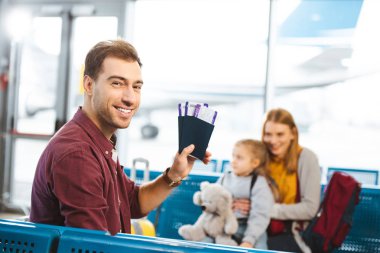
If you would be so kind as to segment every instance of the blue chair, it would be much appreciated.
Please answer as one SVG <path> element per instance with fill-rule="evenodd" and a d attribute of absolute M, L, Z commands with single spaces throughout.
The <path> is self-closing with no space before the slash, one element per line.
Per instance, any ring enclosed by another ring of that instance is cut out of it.
<path fill-rule="evenodd" d="M 193 204 L 193 194 L 200 189 L 200 183 L 203 181 L 216 182 L 219 176 L 217 175 L 200 175 L 192 174 L 185 178 L 181 184 L 181 185 L 174 189 L 170 195 L 160 206 L 149 213 L 147 218 L 154 224 L 156 235 L 159 237 L 165 237 L 167 238 L 182 239 L 178 233 L 178 228 L 185 224 L 191 224 L 195 222 L 197 218 L 201 213 L 201 209 Z M 136 170 L 136 183 L 143 182 L 144 170 Z M 150 171 L 149 174 L 150 181 L 162 174 L 162 172 L 156 171 Z M 129 176 L 131 171 L 131 168 L 124 168 L 124 172 Z"/>
<path fill-rule="evenodd" d="M 354 214 L 352 228 L 350 232 L 342 245 L 337 252 L 343 253 L 354 252 L 380 252 L 380 188 L 376 187 L 371 188 L 367 187 L 366 188 L 362 188 L 360 196 L 360 203 L 356 206 Z"/>
<path fill-rule="evenodd" d="M 255 250 L 197 242 L 187 242 L 189 241 L 153 237 L 138 235 L 122 234 L 120 233 L 114 236 L 109 235 L 106 231 L 102 231 L 50 225 L 20 221 L 6 220 L 0 220 L 0 249 L 2 252 L 23 253 L 45 252 L 80 253 L 90 253 L 137 252 L 207 252 L 259 252 Z"/>
<path fill-rule="evenodd" d="M 223 160 L 222 163 L 221 168 L 221 172 L 223 173 L 227 171 L 230 171 L 231 169 L 231 164 L 230 160 Z"/>
<path fill-rule="evenodd" d="M 174 189 L 170 195 L 160 206 L 149 213 L 147 218 L 154 224 L 156 236 L 177 239 L 182 239 L 178 233 L 178 228 L 185 224 L 193 224 L 201 213 L 201 208 L 193 204 L 193 194 L 200 189 L 200 182 L 205 181 L 214 182 L 218 179 L 219 175 L 203 175 L 191 174 L 182 181 L 181 185 Z M 138 183 L 143 180 L 144 174 L 144 170 L 136 170 L 136 182 Z M 150 181 L 162 174 L 162 172 L 156 171 L 150 171 L 149 174 Z M 129 176 L 131 171 L 131 168 L 124 168 L 124 172 Z"/>
<path fill-rule="evenodd" d="M 131 252 L 138 253 L 161 252 L 197 252 L 201 253 L 226 252 L 250 252 L 242 248 L 230 247 L 223 247 L 211 244 L 191 242 L 161 238 L 148 237 L 132 235 L 120 234 L 113 236 L 79 232 L 75 231 L 70 231 L 68 230 L 63 233 L 60 239 L 57 253 L 80 253 L 78 252 L 86 253 L 86 252 L 90 253 L 94 252 L 99 253 L 110 253 Z"/>
<path fill-rule="evenodd" d="M 56 252 L 60 235 L 60 233 L 58 229 L 39 227 L 32 223 L 20 222 L 15 222 L 4 220 L 0 220 L 0 252 L 6 252 L 33 253 L 31 252 L 45 253 Z"/>
<path fill-rule="evenodd" d="M 178 233 L 178 228 L 185 224 L 193 224 L 201 213 L 202 211 L 200 207 L 193 204 L 193 194 L 200 189 L 200 183 L 204 181 L 214 182 L 218 179 L 218 175 L 193 175 L 189 175 L 170 195 L 157 209 L 148 215 L 148 219 L 155 225 L 156 231 L 156 235 L 160 237 L 172 238 L 177 239 L 181 239 L 181 237 Z"/>
<path fill-rule="evenodd" d="M 135 181 L 138 185 L 139 184 L 143 183 L 144 179 L 144 170 L 142 169 L 136 169 L 136 177 Z M 149 180 L 152 180 L 162 174 L 162 172 L 158 171 L 149 171 Z M 129 178 L 131 175 L 131 168 L 125 167 L 124 168 L 124 172 Z"/>
<path fill-rule="evenodd" d="M 360 200 L 359 204 L 355 208 L 351 229 L 340 248 L 333 251 L 336 253 L 343 253 L 362 252 L 360 253 L 373 252 L 380 253 L 380 187 L 363 187 L 359 196 Z M 326 185 L 322 185 L 321 192 L 321 199 L 322 199 Z"/>
<path fill-rule="evenodd" d="M 197 159 L 194 163 L 193 170 L 192 168 L 192 173 L 203 172 L 217 172 L 217 162 L 219 162 L 215 159 L 213 159 L 206 165 L 201 161 Z"/>
<path fill-rule="evenodd" d="M 335 171 L 344 172 L 348 174 L 349 174 L 361 183 L 363 184 L 372 185 L 379 185 L 379 170 L 358 169 L 350 168 L 343 168 L 329 167 L 327 170 L 327 180 L 328 182 L 332 175 Z"/>
<path fill-rule="evenodd" d="M 213 244 L 202 242 L 197 242 L 181 240 L 166 238 L 148 237 L 139 235 L 135 235 L 123 234 L 120 233 L 115 236 L 120 237 L 132 239 L 136 239 L 141 238 L 139 239 L 154 241 L 157 243 L 162 243 L 167 244 L 176 245 L 178 252 L 194 252 L 194 246 L 198 252 L 199 248 L 205 250 L 206 253 L 211 249 L 221 250 L 224 252 L 255 252 L 259 253 L 272 252 L 274 251 L 267 251 L 254 249 L 242 248 L 236 248 L 236 247 L 217 244 Z"/>
<path fill-rule="evenodd" d="M 192 198 L 194 193 L 199 190 L 200 182 L 205 181 L 214 182 L 218 179 L 218 175 L 196 175 L 194 174 L 185 179 L 181 185 L 175 189 L 172 193 L 162 204 L 162 205 L 148 215 L 148 219 L 155 224 L 157 236 L 162 237 L 180 239 L 178 232 L 178 228 L 185 224 L 193 224 L 201 213 L 201 209 L 193 204 Z M 360 203 L 356 206 L 353 221 L 353 226 L 349 234 L 343 244 L 336 252 L 342 253 L 355 252 L 380 252 L 380 187 L 362 187 L 360 198 Z M 153 177 L 158 176 L 161 172 L 154 172 Z M 322 194 L 325 187 L 325 185 L 322 185 Z M 141 172 L 141 177 L 144 175 Z"/>

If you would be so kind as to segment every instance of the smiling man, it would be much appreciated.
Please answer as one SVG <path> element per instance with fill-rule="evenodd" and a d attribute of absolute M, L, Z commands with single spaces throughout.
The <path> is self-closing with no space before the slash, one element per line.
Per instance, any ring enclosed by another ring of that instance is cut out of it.
<path fill-rule="evenodd" d="M 139 107 L 143 82 L 141 72 L 141 62 L 136 51 L 132 45 L 122 40 L 100 42 L 95 45 L 86 56 L 83 83 L 85 93 L 83 107 L 79 108 L 72 120 L 65 124 L 53 137 L 42 154 L 38 163 L 33 184 L 30 220 L 33 222 L 101 230 L 108 231 L 112 234 L 119 232 L 129 233 L 131 228 L 130 219 L 142 217 L 159 205 L 181 181 L 185 177 L 190 173 L 194 160 L 188 155 L 195 149 L 193 144 L 183 150 L 181 154 L 177 153 L 172 166 L 166 169 L 162 176 L 142 186 L 138 186 L 125 175 L 116 154 L 116 138 L 115 133 L 117 129 L 127 128 Z M 210 162 L 211 154 L 206 151 L 205 163 Z"/>

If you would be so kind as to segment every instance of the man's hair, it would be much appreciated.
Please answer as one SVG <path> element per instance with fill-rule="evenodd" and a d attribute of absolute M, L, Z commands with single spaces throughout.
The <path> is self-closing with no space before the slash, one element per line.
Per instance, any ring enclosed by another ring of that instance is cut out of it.
<path fill-rule="evenodd" d="M 262 132 L 262 139 L 264 138 L 265 128 L 267 122 L 271 122 L 283 124 L 287 125 L 290 129 L 294 135 L 294 139 L 291 141 L 290 146 L 285 157 L 284 162 L 286 169 L 289 173 L 293 173 L 297 171 L 298 165 L 298 160 L 299 152 L 300 148 L 298 140 L 299 138 L 298 129 L 291 113 L 284 109 L 280 108 L 276 108 L 269 111 L 266 115 L 265 121 L 263 125 Z M 269 153 L 271 159 L 273 159 L 273 155 Z"/>
<path fill-rule="evenodd" d="M 260 163 L 258 167 L 256 168 L 255 169 L 255 173 L 260 174 L 258 175 L 266 176 L 267 174 L 267 170 L 268 154 L 266 146 L 260 141 L 259 140 L 249 139 L 243 139 L 236 142 L 235 146 L 242 146 L 248 150 L 251 155 L 251 158 L 255 159 L 259 159 Z"/>
<path fill-rule="evenodd" d="M 143 66 L 136 50 L 131 44 L 121 39 L 116 40 L 112 40 L 102 41 L 93 46 L 88 53 L 85 60 L 85 64 L 84 75 L 87 75 L 96 80 L 98 76 L 102 69 L 102 64 L 104 60 L 108 57 L 114 57 L 131 62 L 138 62 L 139 66 Z"/>

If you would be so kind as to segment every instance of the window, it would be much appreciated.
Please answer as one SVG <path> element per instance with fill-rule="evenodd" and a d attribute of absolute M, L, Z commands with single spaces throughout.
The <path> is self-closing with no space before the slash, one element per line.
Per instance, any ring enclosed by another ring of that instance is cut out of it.
<path fill-rule="evenodd" d="M 122 142 L 127 139 L 128 151 L 119 153 L 122 163 L 130 165 L 133 158 L 142 156 L 150 160 L 152 169 L 161 169 L 167 167 L 174 155 L 178 146 L 177 114 L 177 103 L 187 101 L 206 102 L 219 113 L 209 147 L 216 159 L 230 158 L 233 143 L 238 139 L 248 136 L 258 135 L 260 129 L 263 110 L 263 97 L 266 65 L 269 1 L 236 0 L 232 1 L 195 1 L 191 0 L 177 1 L 166 0 L 160 1 L 141 0 L 135 3 L 135 17 L 133 29 L 133 42 L 142 58 L 144 84 L 140 111 L 127 131 L 121 131 L 127 138 L 118 138 Z M 140 126 L 150 123 L 159 126 L 159 136 L 152 140 L 141 140 Z"/>

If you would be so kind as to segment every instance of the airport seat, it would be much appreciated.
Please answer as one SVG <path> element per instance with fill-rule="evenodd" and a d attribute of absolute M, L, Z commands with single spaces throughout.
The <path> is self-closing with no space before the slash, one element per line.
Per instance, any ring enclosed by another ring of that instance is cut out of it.
<path fill-rule="evenodd" d="M 58 229 L 39 227 L 32 223 L 20 222 L 15 222 L 4 220 L 0 220 L 0 252 L 15 252 L 34 253 L 32 252 L 45 253 L 56 252 L 60 235 L 60 233 Z"/>
<path fill-rule="evenodd" d="M 203 181 L 214 182 L 218 176 L 191 175 L 178 187 L 174 190 L 172 195 L 158 208 L 152 217 L 153 221 L 157 221 L 158 237 L 138 235 L 117 234 L 116 236 L 110 236 L 104 231 L 65 227 L 11 220 L 0 220 L 0 251 L 5 252 L 58 252 L 68 252 L 72 253 L 87 252 L 122 252 L 122 250 L 130 252 L 167 252 L 171 251 L 182 252 L 264 252 L 239 248 L 203 243 L 187 242 L 181 239 L 177 232 L 180 225 L 193 223 L 198 217 L 201 211 L 199 207 L 192 204 L 192 197 L 195 191 L 199 190 L 199 184 Z M 363 253 L 368 252 L 380 253 L 380 187 L 363 187 L 360 196 L 360 201 L 355 210 L 352 229 L 341 247 L 334 252 L 342 253 L 355 252 Z"/>
<path fill-rule="evenodd" d="M 178 239 L 182 239 L 178 232 L 178 228 L 185 224 L 193 224 L 201 213 L 202 211 L 200 207 L 193 204 L 193 194 L 200 189 L 200 183 L 204 181 L 214 182 L 218 179 L 219 175 L 197 175 L 190 175 L 176 188 L 173 191 L 165 201 L 153 212 L 148 215 L 148 219 L 152 221 L 155 224 L 157 236 L 162 237 Z"/>
<path fill-rule="evenodd" d="M 223 160 L 222 163 L 220 172 L 224 173 L 224 172 L 232 170 L 231 169 L 231 164 L 230 160 Z"/>
<path fill-rule="evenodd" d="M 136 177 L 135 182 L 138 184 L 142 184 L 144 181 L 144 170 L 142 169 L 136 169 Z M 149 175 L 148 179 L 149 181 L 152 180 L 162 174 L 162 172 L 158 171 L 149 171 Z M 131 175 L 131 170 L 133 169 L 126 167 L 124 167 L 124 172 L 129 178 Z"/>
<path fill-rule="evenodd" d="M 114 236 L 109 235 L 107 232 L 103 231 L 84 229 L 50 225 L 12 220 L 0 220 L 0 248 L 1 252 L 24 253 L 46 252 L 53 253 L 57 252 L 70 253 L 89 253 L 138 252 L 207 252 L 258 252 L 254 250 L 197 242 L 191 242 L 166 238 L 162 238 L 140 235 L 135 235 L 118 233 Z"/>
<path fill-rule="evenodd" d="M 181 240 L 177 240 L 161 238 L 148 237 L 122 234 L 118 234 L 114 236 L 88 233 L 67 230 L 63 233 L 60 239 L 57 253 L 75 253 L 84 252 L 109 253 L 132 252 L 136 253 L 163 252 L 197 252 L 201 253 L 226 252 L 252 252 L 241 248 L 216 246 L 212 244 L 189 242 Z"/>
<path fill-rule="evenodd" d="M 195 222 L 197 218 L 201 213 L 201 207 L 193 205 L 193 194 L 200 189 L 200 183 L 203 181 L 216 182 L 219 176 L 220 175 L 211 173 L 209 174 L 204 174 L 200 175 L 196 174 L 191 174 L 183 180 L 180 186 L 176 187 L 166 200 L 157 208 L 150 212 L 147 218 L 154 224 L 156 236 L 177 239 L 182 239 L 178 233 L 178 228 L 185 224 L 191 224 Z M 142 183 L 145 171 L 137 169 L 136 172 L 136 183 Z M 156 171 L 149 171 L 149 179 L 151 180 L 162 174 L 162 172 Z M 125 173 L 129 176 L 131 172 L 131 168 L 124 168 Z"/>
<path fill-rule="evenodd" d="M 191 174 L 182 181 L 181 185 L 174 189 L 167 199 L 157 208 L 150 212 L 147 218 L 154 224 L 156 236 L 177 239 L 182 239 L 178 233 L 178 228 L 184 224 L 193 224 L 197 218 L 201 213 L 201 207 L 193 205 L 193 194 L 200 189 L 200 182 L 205 181 L 214 182 L 218 179 L 219 175 L 213 173 L 209 174 L 205 174 L 199 175 L 195 174 Z M 142 183 L 145 171 L 137 169 L 136 172 L 136 183 Z M 156 171 L 149 171 L 149 179 L 151 180 L 162 174 L 162 172 Z M 129 176 L 131 172 L 131 168 L 124 168 L 125 173 Z"/>
<path fill-rule="evenodd" d="M 193 204 L 192 197 L 195 191 L 199 190 L 199 186 L 200 182 L 205 181 L 215 182 L 218 176 L 206 176 L 194 175 L 190 177 L 170 195 L 156 211 L 147 217 L 156 224 L 156 230 L 157 236 L 162 237 L 180 239 L 178 232 L 178 228 L 185 224 L 193 224 L 201 213 L 200 207 Z M 360 196 L 360 203 L 356 206 L 353 221 L 353 226 L 349 234 L 341 247 L 334 252 L 344 253 L 353 252 L 375 252 L 380 253 L 380 188 L 376 187 L 372 188 L 368 187 L 362 189 Z"/>
<path fill-rule="evenodd" d="M 185 224 L 193 224 L 201 213 L 200 207 L 193 204 L 192 198 L 194 193 L 199 190 L 199 186 L 202 181 L 216 182 L 218 174 L 210 175 L 198 175 L 194 174 L 186 178 L 181 185 L 174 189 L 171 195 L 155 210 L 148 215 L 148 219 L 152 221 L 155 225 L 156 231 L 156 236 L 161 237 L 180 239 L 178 232 L 178 228 Z M 353 221 L 353 226 L 349 234 L 341 247 L 335 251 L 340 253 L 357 252 L 380 252 L 380 188 L 375 186 L 363 186 L 360 196 L 360 203 L 356 206 Z M 151 179 L 161 174 L 161 172 L 151 171 Z M 143 172 L 138 172 L 137 176 L 143 176 Z M 322 185 L 322 194 L 325 187 L 325 185 Z"/>
<path fill-rule="evenodd" d="M 354 214 L 352 228 L 350 232 L 342 245 L 337 252 L 343 253 L 354 252 L 375 252 L 380 253 L 380 187 L 365 187 L 367 188 L 362 188 L 360 196 L 360 203 L 356 206 Z"/>
<path fill-rule="evenodd" d="M 350 168 L 344 168 L 328 167 L 327 170 L 327 182 L 331 178 L 332 174 L 336 171 L 344 172 L 351 175 L 353 177 L 358 181 L 363 184 L 370 185 L 379 185 L 379 170 L 360 169 Z"/>
<path fill-rule="evenodd" d="M 132 235 L 119 233 L 115 236 L 119 237 L 133 239 L 142 239 L 146 241 L 148 240 L 153 242 L 167 244 L 176 245 L 176 252 L 210 252 L 210 250 L 217 250 L 216 252 L 227 252 L 247 252 L 268 253 L 272 252 L 274 251 L 269 251 L 253 249 L 236 247 L 224 245 L 201 242 L 188 241 L 184 240 L 180 240 L 168 238 L 164 238 L 150 237 L 138 235 Z"/>
<path fill-rule="evenodd" d="M 194 174 L 194 173 L 203 172 L 217 172 L 217 168 L 218 162 L 216 159 L 213 159 L 206 165 L 201 161 L 197 159 L 194 163 L 194 165 L 191 173 Z"/>

